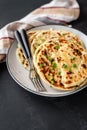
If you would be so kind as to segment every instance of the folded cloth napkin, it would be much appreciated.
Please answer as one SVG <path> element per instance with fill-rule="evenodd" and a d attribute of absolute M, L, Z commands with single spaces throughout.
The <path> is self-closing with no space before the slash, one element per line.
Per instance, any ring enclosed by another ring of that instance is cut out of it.
<path fill-rule="evenodd" d="M 63 24 L 63 25 L 68 23 L 72 21 L 77 19 L 79 16 L 80 12 L 80 8 L 78 2 L 75 0 L 52 0 L 51 2 L 40 7 L 36 9 L 23 18 L 17 21 L 15 21 L 11 23 L 8 24 L 0 30 L 0 60 L 4 60 L 3 59 L 7 53 L 8 51 L 8 49 L 11 44 L 14 40 L 14 31 L 17 30 L 24 29 L 28 29 L 38 26 L 50 24 Z"/>

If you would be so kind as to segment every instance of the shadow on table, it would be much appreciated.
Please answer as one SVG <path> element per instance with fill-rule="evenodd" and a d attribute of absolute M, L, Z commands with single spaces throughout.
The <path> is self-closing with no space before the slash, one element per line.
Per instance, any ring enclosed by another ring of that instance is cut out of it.
<path fill-rule="evenodd" d="M 67 96 L 63 97 L 55 97 L 57 98 L 49 97 L 44 97 L 32 94 L 30 94 L 32 99 L 36 101 L 37 102 L 45 102 L 45 104 L 49 104 L 52 108 L 52 106 L 59 107 L 59 105 L 62 106 L 67 106 L 67 104 L 70 108 L 70 106 L 73 107 L 74 106 L 85 107 L 85 106 L 87 103 L 86 98 L 87 100 L 87 88 L 85 88 L 85 89 L 79 92 L 72 95 Z"/>

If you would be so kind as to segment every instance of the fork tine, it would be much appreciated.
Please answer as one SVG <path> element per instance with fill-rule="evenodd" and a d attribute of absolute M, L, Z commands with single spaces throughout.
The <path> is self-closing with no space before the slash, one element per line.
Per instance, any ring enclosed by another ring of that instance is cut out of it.
<path fill-rule="evenodd" d="M 33 84 L 35 87 L 37 91 L 46 91 L 46 90 L 41 82 L 40 78 L 36 71 L 33 69 L 31 71 L 30 69 L 29 77 L 33 83 Z"/>
<path fill-rule="evenodd" d="M 38 74 L 37 72 L 37 77 L 36 78 L 41 89 L 41 91 L 47 91 L 45 87 L 44 87 Z"/>
<path fill-rule="evenodd" d="M 31 81 L 33 81 L 33 83 L 37 90 L 43 92 L 41 91 L 46 91 L 45 87 L 44 89 L 42 85 L 37 78 L 35 78 Z"/>
<path fill-rule="evenodd" d="M 37 79 L 35 77 L 34 81 L 36 82 L 37 87 L 39 91 L 42 91 L 42 89 L 39 84 Z"/>
<path fill-rule="evenodd" d="M 39 77 L 37 79 L 39 85 L 41 89 L 41 91 L 47 91 L 45 87 L 43 85 Z"/>
<path fill-rule="evenodd" d="M 35 80 L 31 80 L 33 84 L 36 89 L 36 91 L 39 91 L 39 86 L 38 88 L 37 84 Z"/>

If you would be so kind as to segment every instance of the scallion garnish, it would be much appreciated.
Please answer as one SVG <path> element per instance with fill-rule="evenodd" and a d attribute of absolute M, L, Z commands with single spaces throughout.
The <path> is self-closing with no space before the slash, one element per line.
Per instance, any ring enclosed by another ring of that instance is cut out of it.
<path fill-rule="evenodd" d="M 58 50 L 60 47 L 61 46 L 57 45 L 54 47 Z"/>
<path fill-rule="evenodd" d="M 40 67 L 44 67 L 44 64 L 42 63 L 40 63 Z"/>
<path fill-rule="evenodd" d="M 59 77 L 61 75 L 61 71 L 59 71 L 58 73 Z"/>
<path fill-rule="evenodd" d="M 67 35 L 65 34 L 65 33 L 61 35 L 63 36 Z"/>
<path fill-rule="evenodd" d="M 75 64 L 73 64 L 73 67 L 76 68 L 78 66 Z"/>
<path fill-rule="evenodd" d="M 67 68 L 68 66 L 65 64 L 63 64 L 63 68 Z"/>
<path fill-rule="evenodd" d="M 72 55 L 71 60 L 75 60 L 75 57 L 73 56 Z"/>
<path fill-rule="evenodd" d="M 52 57 L 50 56 L 48 56 L 48 60 L 51 62 L 52 61 Z"/>
<path fill-rule="evenodd" d="M 54 84 L 54 80 L 51 80 L 51 84 Z"/>
<path fill-rule="evenodd" d="M 46 41 L 42 38 L 40 39 L 42 43 L 43 42 Z"/>
<path fill-rule="evenodd" d="M 57 63 L 55 61 L 52 65 L 52 67 L 54 70 L 57 66 Z"/>

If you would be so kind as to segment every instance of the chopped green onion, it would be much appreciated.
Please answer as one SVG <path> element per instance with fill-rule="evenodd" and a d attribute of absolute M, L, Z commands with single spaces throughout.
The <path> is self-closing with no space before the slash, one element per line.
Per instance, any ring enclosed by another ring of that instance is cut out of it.
<path fill-rule="evenodd" d="M 55 48 L 58 50 L 60 48 L 59 44 L 58 46 L 57 44 Z"/>
<path fill-rule="evenodd" d="M 38 44 L 38 43 L 35 43 L 34 46 L 36 50 L 39 45 Z"/>
<path fill-rule="evenodd" d="M 40 39 L 42 43 L 43 42 L 46 41 L 42 38 Z"/>
<path fill-rule="evenodd" d="M 53 70 L 54 69 L 57 67 L 57 63 L 55 61 L 52 66 Z"/>
<path fill-rule="evenodd" d="M 67 68 L 68 66 L 65 64 L 63 64 L 63 68 Z"/>
<path fill-rule="evenodd" d="M 65 36 L 67 34 L 62 34 L 62 36 Z"/>
<path fill-rule="evenodd" d="M 54 80 L 51 80 L 51 84 L 54 84 Z"/>
<path fill-rule="evenodd" d="M 75 64 L 73 64 L 73 67 L 76 68 L 78 66 Z"/>
<path fill-rule="evenodd" d="M 59 77 L 61 75 L 61 71 L 59 71 L 58 73 Z"/>
<path fill-rule="evenodd" d="M 42 63 L 41 62 L 40 67 L 44 67 L 44 64 Z"/>
<path fill-rule="evenodd" d="M 71 60 L 75 60 L 75 57 L 71 57 Z"/>
<path fill-rule="evenodd" d="M 48 60 L 51 62 L 52 61 L 52 57 L 50 56 L 48 56 Z"/>
<path fill-rule="evenodd" d="M 53 77 L 51 75 L 49 78 L 49 81 L 52 81 L 53 79 Z"/>

